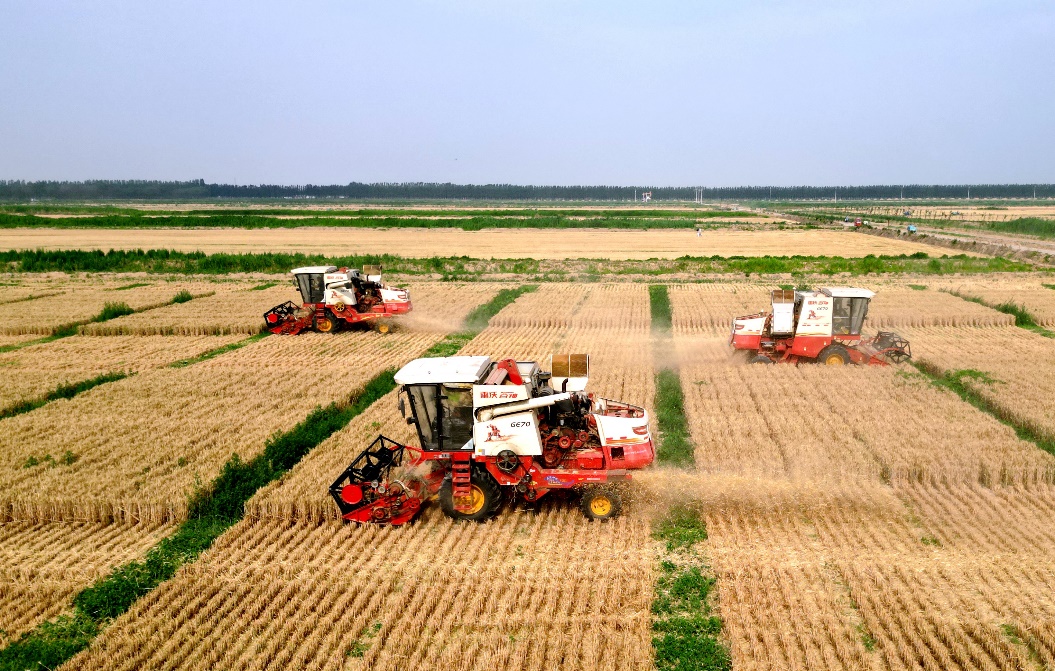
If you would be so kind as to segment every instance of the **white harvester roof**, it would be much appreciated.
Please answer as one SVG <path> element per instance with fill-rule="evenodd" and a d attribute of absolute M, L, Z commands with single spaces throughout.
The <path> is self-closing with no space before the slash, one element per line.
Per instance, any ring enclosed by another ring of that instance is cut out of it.
<path fill-rule="evenodd" d="M 871 298 L 876 294 L 873 291 L 861 288 L 845 287 L 823 287 L 819 290 L 826 295 L 831 297 L 852 298 Z"/>
<path fill-rule="evenodd" d="M 411 361 L 396 373 L 395 382 L 400 385 L 411 384 L 476 383 L 481 379 L 492 362 L 491 358 L 487 356 L 452 356 L 454 357 L 422 358 Z"/>
<path fill-rule="evenodd" d="M 337 267 L 333 266 L 314 266 L 312 267 L 304 267 L 293 269 L 290 273 L 295 275 L 313 273 L 319 273 L 323 274 L 328 273 L 332 273 L 337 271 Z"/>

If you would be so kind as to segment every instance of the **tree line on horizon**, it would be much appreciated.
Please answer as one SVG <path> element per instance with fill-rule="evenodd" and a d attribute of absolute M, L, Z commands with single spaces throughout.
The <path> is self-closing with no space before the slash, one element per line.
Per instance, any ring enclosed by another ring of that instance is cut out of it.
<path fill-rule="evenodd" d="M 207 183 L 200 179 L 186 181 L 132 180 L 40 181 L 0 180 L 0 200 L 12 201 L 47 200 L 103 200 L 126 199 L 162 200 L 238 199 L 342 199 L 415 200 L 419 199 L 458 200 L 621 201 L 640 200 L 643 193 L 650 192 L 653 201 L 690 201 L 701 196 L 704 201 L 723 200 L 783 201 L 798 200 L 946 199 L 983 198 L 1026 199 L 1055 197 L 1055 184 L 895 185 L 843 186 L 757 186 L 718 187 L 602 186 L 545 186 L 498 184 L 483 185 L 417 182 L 389 183 L 351 183 L 344 185 L 240 185 Z"/>

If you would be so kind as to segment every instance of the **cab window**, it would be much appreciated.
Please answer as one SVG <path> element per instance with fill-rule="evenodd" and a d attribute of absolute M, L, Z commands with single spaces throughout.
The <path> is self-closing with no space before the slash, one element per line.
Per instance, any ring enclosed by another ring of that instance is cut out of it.
<path fill-rule="evenodd" d="M 472 438 L 473 420 L 472 395 L 471 389 L 463 389 L 438 385 L 410 385 L 408 390 L 422 448 L 430 451 L 459 450 Z"/>

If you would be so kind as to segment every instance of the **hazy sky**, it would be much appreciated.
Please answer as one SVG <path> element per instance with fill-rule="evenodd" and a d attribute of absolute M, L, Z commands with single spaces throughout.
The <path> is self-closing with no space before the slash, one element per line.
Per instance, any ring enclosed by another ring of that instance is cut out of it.
<path fill-rule="evenodd" d="M 1055 182 L 1055 1 L 786 2 L 727 0 L 723 2 L 433 2 L 344 0 L 340 2 L 0 2 L 0 179 L 204 179 L 217 182 L 302 184 L 359 181 L 447 181 L 465 183 L 686 185 Z"/>

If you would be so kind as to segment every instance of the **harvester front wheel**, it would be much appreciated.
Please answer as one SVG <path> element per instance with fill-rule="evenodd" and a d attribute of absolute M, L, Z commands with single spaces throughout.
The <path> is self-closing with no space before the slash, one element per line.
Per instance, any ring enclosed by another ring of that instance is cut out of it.
<path fill-rule="evenodd" d="M 822 350 L 819 355 L 817 361 L 823 365 L 832 366 L 841 366 L 851 363 L 851 358 L 848 352 L 844 346 L 836 344 L 832 344 Z"/>
<path fill-rule="evenodd" d="M 451 479 L 447 478 L 443 481 L 438 495 L 441 508 L 447 516 L 457 520 L 484 521 L 497 513 L 502 501 L 502 493 L 499 485 L 490 474 L 473 472 L 470 484 L 471 504 L 471 511 L 464 512 L 456 510 Z"/>
<path fill-rule="evenodd" d="M 314 323 L 315 330 L 321 333 L 334 333 L 337 329 L 337 321 L 332 315 L 323 315 L 315 318 L 315 325 Z"/>
<path fill-rule="evenodd" d="M 582 512 L 590 520 L 608 520 L 619 516 L 622 508 L 622 501 L 618 492 L 613 487 L 605 487 L 594 486 L 583 489 L 580 505 Z"/>

